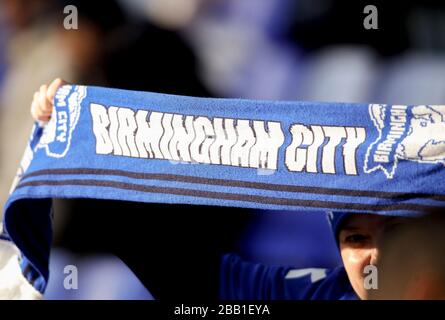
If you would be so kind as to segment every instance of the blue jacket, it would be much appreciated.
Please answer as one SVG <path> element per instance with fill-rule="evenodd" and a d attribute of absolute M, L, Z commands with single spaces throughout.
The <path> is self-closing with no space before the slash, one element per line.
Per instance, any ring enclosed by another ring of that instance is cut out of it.
<path fill-rule="evenodd" d="M 220 298 L 223 300 L 354 300 L 358 299 L 350 283 L 345 270 L 343 266 L 332 269 L 311 268 L 305 269 L 292 269 L 292 267 L 276 266 L 267 266 L 263 264 L 243 261 L 240 257 L 234 254 L 227 254 L 222 259 L 220 279 Z"/>

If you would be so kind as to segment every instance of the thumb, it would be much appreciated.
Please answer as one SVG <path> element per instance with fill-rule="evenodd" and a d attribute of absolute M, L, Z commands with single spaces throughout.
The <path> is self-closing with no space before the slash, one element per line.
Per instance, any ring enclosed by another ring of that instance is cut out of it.
<path fill-rule="evenodd" d="M 52 103 L 53 100 L 55 95 L 58 88 L 66 84 L 67 84 L 67 82 L 60 78 L 56 78 L 49 86 L 46 95 L 47 99 Z"/>

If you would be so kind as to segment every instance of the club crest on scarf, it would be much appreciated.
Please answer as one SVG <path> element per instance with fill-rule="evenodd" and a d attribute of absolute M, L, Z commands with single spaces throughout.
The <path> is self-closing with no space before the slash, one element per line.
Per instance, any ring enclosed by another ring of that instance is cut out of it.
<path fill-rule="evenodd" d="M 388 179 L 392 179 L 395 174 L 399 161 L 413 161 L 419 163 L 441 164 L 445 165 L 445 105 L 422 105 L 416 106 L 391 105 L 370 104 L 369 111 L 372 120 L 379 133 L 378 137 L 368 148 L 366 155 L 364 170 L 367 174 L 378 170 L 382 170 Z"/>
<path fill-rule="evenodd" d="M 58 158 L 64 157 L 68 151 L 71 143 L 72 133 L 76 126 L 79 119 L 82 101 L 86 96 L 87 91 L 85 86 L 79 86 L 65 85 L 58 90 L 55 97 L 53 113 L 49 122 L 45 127 L 39 143 L 36 147 L 36 149 L 44 148 L 46 152 L 47 156 Z"/>

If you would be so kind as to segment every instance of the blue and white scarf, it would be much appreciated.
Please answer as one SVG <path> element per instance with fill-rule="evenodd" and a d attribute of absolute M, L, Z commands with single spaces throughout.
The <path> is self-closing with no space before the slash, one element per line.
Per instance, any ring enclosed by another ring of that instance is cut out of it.
<path fill-rule="evenodd" d="M 90 198 L 165 203 L 215 205 L 261 209 L 318 210 L 404 215 L 415 214 L 432 208 L 445 207 L 445 105 L 429 105 L 409 106 L 401 105 L 268 101 L 199 98 L 67 84 L 59 89 L 54 100 L 55 106 L 50 122 L 44 126 L 35 125 L 4 211 L 4 223 L 7 235 L 21 251 L 23 258 L 22 265 L 30 266 L 28 280 L 42 293 L 48 278 L 48 262 L 51 234 L 51 198 Z"/>

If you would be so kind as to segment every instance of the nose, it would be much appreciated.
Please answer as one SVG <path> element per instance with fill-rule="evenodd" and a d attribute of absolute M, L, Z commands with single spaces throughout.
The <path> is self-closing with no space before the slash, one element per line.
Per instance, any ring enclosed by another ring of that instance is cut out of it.
<path fill-rule="evenodd" d="M 370 264 L 376 266 L 378 262 L 379 256 L 379 250 L 377 246 L 371 249 L 370 261 Z"/>

